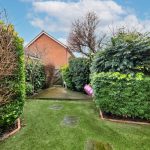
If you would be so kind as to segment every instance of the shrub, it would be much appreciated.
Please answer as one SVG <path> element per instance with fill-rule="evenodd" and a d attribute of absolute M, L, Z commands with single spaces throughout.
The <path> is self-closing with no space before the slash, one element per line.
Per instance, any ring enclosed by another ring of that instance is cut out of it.
<path fill-rule="evenodd" d="M 73 58 L 69 61 L 69 65 L 65 66 L 62 67 L 61 70 L 62 77 L 64 81 L 65 81 L 68 88 L 74 90 L 83 92 L 84 90 L 84 85 L 89 83 L 89 78 L 90 70 L 89 68 L 90 64 L 88 59 L 84 58 Z"/>
<path fill-rule="evenodd" d="M 94 90 L 95 101 L 97 105 L 103 111 L 101 112 L 107 113 L 113 115 L 127 117 L 145 119 L 150 119 L 150 91 L 149 93 L 150 85 L 150 77 L 146 77 L 141 74 L 142 73 L 138 73 L 133 77 L 130 76 L 132 75 L 123 74 L 116 72 L 112 73 L 112 72 L 105 73 L 103 72 L 101 73 L 97 73 L 93 74 L 92 79 L 92 86 Z"/>
<path fill-rule="evenodd" d="M 70 66 L 66 65 L 62 67 L 61 68 L 61 73 L 63 81 L 66 83 L 67 88 L 72 89 L 70 90 L 74 90 L 74 85 L 72 81 L 72 75 L 69 69 L 69 67 Z"/>
<path fill-rule="evenodd" d="M 4 48 L 6 56 L 4 57 L 4 55 L 0 55 L 0 60 L 2 60 L 5 58 L 5 60 L 7 60 L 6 64 L 10 61 L 11 63 L 9 64 L 15 63 L 17 67 L 11 73 L 6 70 L 4 70 L 4 74 L 0 76 L 0 85 L 1 85 L 5 85 L 3 87 L 1 86 L 0 87 L 0 128 L 2 128 L 5 126 L 7 126 L 15 122 L 15 121 L 22 113 L 24 104 L 25 92 L 25 83 L 24 64 L 24 56 L 23 45 L 23 41 L 14 30 L 13 26 L 11 25 L 6 25 L 2 23 L 0 25 L 1 32 L 1 36 L 2 38 L 5 33 L 6 37 L 1 39 L 3 40 L 1 41 L 0 42 L 1 44 L 8 43 L 9 43 L 8 47 L 1 45 L 1 52 L 2 52 Z M 7 52 L 7 51 L 9 47 L 12 55 L 13 53 L 13 55 L 12 59 L 8 59 L 10 58 L 8 53 Z M 8 98 L 8 100 L 6 102 L 2 101 L 1 100 L 3 96 L 4 100 Z M 5 62 L 4 60 L 0 65 L 0 69 L 2 66 L 2 70 L 3 68 L 2 63 L 4 64 Z M 8 63 L 6 69 L 8 69 L 10 67 Z M 14 57 L 16 59 L 14 63 L 13 60 Z M 11 38 L 11 39 L 8 38 L 12 37 Z M 8 93 L 9 95 L 9 96 L 7 95 Z"/>
<path fill-rule="evenodd" d="M 92 65 L 91 70 L 93 73 L 96 72 L 116 72 L 127 73 L 133 74 L 137 72 L 142 72 L 145 74 L 150 74 L 150 39 L 148 36 L 134 32 L 132 33 L 125 33 L 119 32 L 118 34 L 111 38 L 111 44 L 106 47 L 103 51 L 99 51 L 95 56 Z"/>
<path fill-rule="evenodd" d="M 32 89 L 33 91 L 33 93 L 36 92 L 41 89 L 45 87 L 46 78 L 45 74 L 44 67 L 39 61 L 35 60 L 31 60 L 27 62 L 26 65 L 26 81 L 29 89 L 26 89 L 27 93 L 27 94 L 31 94 L 32 92 L 30 90 Z M 31 89 L 31 84 L 32 86 L 32 87 Z M 30 92 L 28 93 L 29 90 Z"/>
<path fill-rule="evenodd" d="M 89 65 L 90 67 L 89 59 L 83 58 L 74 58 L 70 60 L 69 63 L 69 69 L 72 76 L 72 81 L 74 85 L 75 90 L 78 91 L 84 91 L 84 85 L 89 83 L 89 76 L 90 72 Z"/>
<path fill-rule="evenodd" d="M 34 88 L 32 84 L 27 82 L 26 83 L 26 95 L 29 96 L 34 94 Z"/>

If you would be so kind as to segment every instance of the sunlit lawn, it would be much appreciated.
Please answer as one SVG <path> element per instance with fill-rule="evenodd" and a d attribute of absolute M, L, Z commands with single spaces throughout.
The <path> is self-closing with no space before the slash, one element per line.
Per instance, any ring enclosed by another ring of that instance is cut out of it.
<path fill-rule="evenodd" d="M 98 114 L 95 110 L 95 107 L 92 102 L 76 102 L 60 101 L 34 100 L 30 100 L 25 104 L 24 113 L 22 118 L 24 126 L 22 127 L 21 131 L 16 134 L 8 139 L 0 143 L 0 150 L 84 150 L 85 145 L 86 141 L 90 139 L 94 139 L 102 142 L 111 144 L 114 150 L 150 150 L 150 126 L 138 125 L 131 125 L 127 124 L 113 123 L 108 121 L 104 121 L 99 119 Z M 64 117 L 69 115 L 76 116 L 80 119 L 76 126 L 70 127 L 71 126 L 66 126 L 62 124 Z M 53 105 L 58 104 L 64 107 L 59 110 L 54 110 L 48 108 Z"/>

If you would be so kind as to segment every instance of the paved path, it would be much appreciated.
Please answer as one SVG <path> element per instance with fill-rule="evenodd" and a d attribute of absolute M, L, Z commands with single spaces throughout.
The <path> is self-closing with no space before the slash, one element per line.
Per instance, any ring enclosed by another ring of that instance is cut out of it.
<path fill-rule="evenodd" d="M 50 99 L 55 100 L 53 99 L 60 100 L 90 100 L 93 98 L 87 95 L 82 93 L 69 90 L 59 86 L 58 87 L 56 86 L 54 87 L 53 87 L 43 90 L 39 93 L 38 94 L 33 96 L 32 98 L 39 99 Z"/>

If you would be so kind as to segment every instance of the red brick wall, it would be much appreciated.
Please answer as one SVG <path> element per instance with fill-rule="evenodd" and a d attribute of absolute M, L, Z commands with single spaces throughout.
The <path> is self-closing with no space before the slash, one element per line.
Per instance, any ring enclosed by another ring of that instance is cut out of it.
<path fill-rule="evenodd" d="M 39 53 L 37 54 L 41 56 L 41 59 L 45 65 L 52 65 L 56 68 L 60 68 L 63 65 L 68 63 L 68 60 L 71 55 L 70 54 L 65 47 L 64 47 L 52 39 L 47 36 L 48 35 L 43 34 L 38 38 L 30 45 L 26 48 L 26 52 L 27 51 L 32 54 L 37 53 Z"/>

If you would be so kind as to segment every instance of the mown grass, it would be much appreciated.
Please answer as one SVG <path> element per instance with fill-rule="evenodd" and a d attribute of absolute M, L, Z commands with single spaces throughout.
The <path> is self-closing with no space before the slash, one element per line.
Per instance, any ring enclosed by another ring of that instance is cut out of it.
<path fill-rule="evenodd" d="M 115 123 L 107 121 L 100 120 L 94 106 L 92 102 L 84 102 L 52 101 L 35 101 L 30 100 L 25 104 L 24 113 L 22 118 L 24 126 L 18 133 L 6 140 L 0 143 L 0 150 L 84 150 L 85 144 L 89 140 L 94 140 L 99 141 L 104 143 L 108 143 L 112 146 L 114 150 L 150 150 L 150 126 L 138 125 L 134 125 Z M 65 126 L 61 123 L 66 115 L 76 116 L 79 117 L 79 122 L 76 126 L 72 127 Z M 63 108 L 60 110 L 55 110 L 49 109 L 50 106 L 56 104 L 63 105 Z"/>

